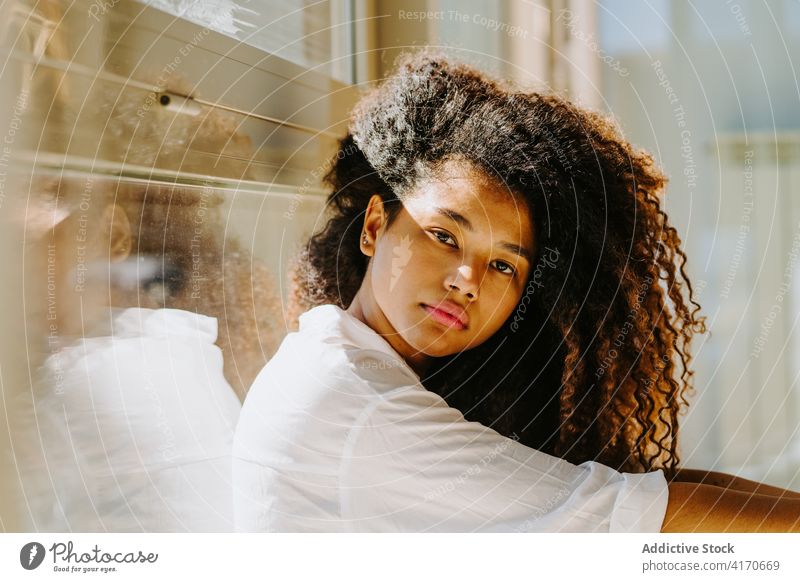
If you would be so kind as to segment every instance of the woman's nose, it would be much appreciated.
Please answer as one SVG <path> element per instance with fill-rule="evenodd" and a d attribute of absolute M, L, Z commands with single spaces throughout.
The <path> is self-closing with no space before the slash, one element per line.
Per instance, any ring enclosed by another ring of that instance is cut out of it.
<path fill-rule="evenodd" d="M 448 290 L 457 291 L 461 292 L 473 301 L 478 298 L 479 283 L 474 269 L 467 265 L 460 265 L 455 273 L 447 282 Z"/>

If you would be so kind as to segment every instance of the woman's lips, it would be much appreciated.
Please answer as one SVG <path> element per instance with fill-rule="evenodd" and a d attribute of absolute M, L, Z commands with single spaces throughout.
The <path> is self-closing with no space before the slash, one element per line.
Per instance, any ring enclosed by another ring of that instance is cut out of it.
<path fill-rule="evenodd" d="M 466 318 L 466 314 L 460 317 L 457 317 L 440 309 L 435 308 L 426 304 L 422 304 L 423 309 L 436 321 L 447 327 L 453 328 L 461 330 L 466 329 L 468 322 Z"/>

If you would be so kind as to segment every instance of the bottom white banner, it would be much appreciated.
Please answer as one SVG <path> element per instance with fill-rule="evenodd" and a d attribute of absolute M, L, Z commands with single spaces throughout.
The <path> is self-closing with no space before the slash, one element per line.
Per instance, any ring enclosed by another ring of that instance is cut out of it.
<path fill-rule="evenodd" d="M 10 533 L 0 536 L 0 580 L 163 580 L 224 578 L 229 581 L 323 579 L 327 581 L 444 580 L 504 580 L 508 576 L 536 579 L 567 575 L 571 579 L 645 580 L 650 579 L 726 580 L 800 581 L 800 535 L 796 534 L 107 534 Z"/>

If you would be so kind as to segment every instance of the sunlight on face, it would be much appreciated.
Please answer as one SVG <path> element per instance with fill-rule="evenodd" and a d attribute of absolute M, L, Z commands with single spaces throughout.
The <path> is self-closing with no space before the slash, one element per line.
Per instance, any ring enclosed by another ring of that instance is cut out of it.
<path fill-rule="evenodd" d="M 534 249 L 533 224 L 526 206 L 502 184 L 462 164 L 448 162 L 437 179 L 424 181 L 410 194 L 392 225 L 379 234 L 363 291 L 370 291 L 387 325 L 377 330 L 403 355 L 410 350 L 434 357 L 446 356 L 478 346 L 492 336 L 513 312 L 521 297 L 531 266 Z"/>

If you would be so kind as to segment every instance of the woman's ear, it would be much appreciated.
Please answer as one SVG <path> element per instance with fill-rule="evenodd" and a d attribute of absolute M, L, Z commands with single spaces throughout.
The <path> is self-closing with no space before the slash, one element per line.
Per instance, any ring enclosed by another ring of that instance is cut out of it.
<path fill-rule="evenodd" d="M 122 207 L 116 204 L 110 204 L 103 210 L 102 223 L 105 227 L 104 230 L 107 236 L 107 246 L 109 253 L 109 260 L 112 262 L 119 262 L 125 260 L 130 255 L 132 243 L 131 226 L 127 214 Z"/>
<path fill-rule="evenodd" d="M 377 194 L 373 194 L 369 201 L 365 214 L 364 225 L 360 239 L 360 247 L 363 253 L 368 256 L 373 256 L 376 242 L 385 227 L 388 216 L 384 208 L 382 198 Z"/>

